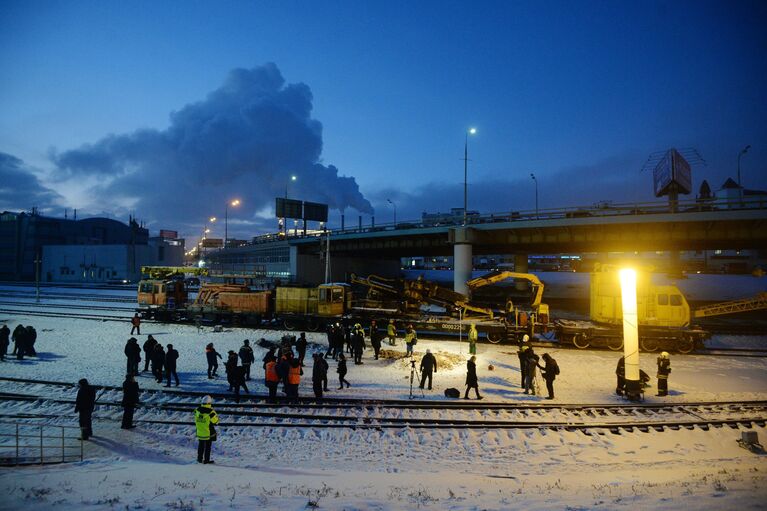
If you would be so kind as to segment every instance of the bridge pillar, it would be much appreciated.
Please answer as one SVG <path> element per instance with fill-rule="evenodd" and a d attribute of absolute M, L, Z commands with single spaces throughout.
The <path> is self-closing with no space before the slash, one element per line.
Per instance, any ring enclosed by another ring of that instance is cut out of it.
<path fill-rule="evenodd" d="M 456 243 L 454 246 L 454 291 L 461 293 L 468 297 L 469 295 L 469 290 L 466 282 L 471 279 L 473 266 L 472 262 L 473 256 L 473 251 L 471 243 Z"/>
<path fill-rule="evenodd" d="M 528 254 L 515 254 L 514 258 L 515 266 L 515 272 L 520 273 L 528 273 Z M 528 289 L 528 283 L 524 281 L 517 281 L 515 284 L 515 288 L 520 291 L 524 291 Z"/>

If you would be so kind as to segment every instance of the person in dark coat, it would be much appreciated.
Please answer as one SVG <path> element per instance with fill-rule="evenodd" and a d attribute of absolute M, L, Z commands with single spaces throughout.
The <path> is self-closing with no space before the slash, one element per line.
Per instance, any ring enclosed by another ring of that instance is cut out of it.
<path fill-rule="evenodd" d="M 243 341 L 243 346 L 239 350 L 238 354 L 242 365 L 245 371 L 245 380 L 251 380 L 250 373 L 251 365 L 255 360 L 254 353 L 252 348 L 249 344 L 249 340 L 247 339 Z"/>
<path fill-rule="evenodd" d="M 23 325 L 19 324 L 14 330 L 11 337 L 14 344 L 14 349 L 13 347 L 12 355 L 17 355 L 18 353 L 19 346 L 23 344 L 26 331 Z"/>
<path fill-rule="evenodd" d="M 375 320 L 371 320 L 370 333 L 371 345 L 374 351 L 374 359 L 378 361 L 381 345 L 381 338 L 382 334 L 378 330 Z"/>
<path fill-rule="evenodd" d="M 525 353 L 526 377 L 524 390 L 524 394 L 529 394 L 536 395 L 534 381 L 536 376 L 536 372 L 539 360 L 539 356 L 535 354 L 533 348 L 529 347 Z"/>
<path fill-rule="evenodd" d="M 625 391 L 625 358 L 621 357 L 618 362 L 615 373 L 617 378 L 616 391 L 616 395 L 623 395 Z"/>
<path fill-rule="evenodd" d="M 423 390 L 427 377 L 428 379 L 428 390 L 432 390 L 432 374 L 437 372 L 437 361 L 430 349 L 426 349 L 426 353 L 422 359 L 420 364 L 421 376 L 421 380 L 419 388 Z"/>
<path fill-rule="evenodd" d="M 466 390 L 464 397 L 464 399 L 469 399 L 469 390 L 473 388 L 475 391 L 477 399 L 479 400 L 483 398 L 479 393 L 478 386 L 478 380 L 476 372 L 476 356 L 472 356 L 467 363 Z"/>
<path fill-rule="evenodd" d="M 179 355 L 178 351 L 174 349 L 172 344 L 168 344 L 167 349 L 165 356 L 165 375 L 167 379 L 167 383 L 164 387 L 170 387 L 171 381 L 171 376 L 173 376 L 175 380 L 175 387 L 180 385 L 179 379 L 177 373 L 177 362 Z"/>
<path fill-rule="evenodd" d="M 141 322 L 138 313 L 135 313 L 133 318 L 131 318 L 131 321 L 132 327 L 130 335 L 134 335 L 134 333 L 138 335 L 140 335 L 140 324 Z"/>
<path fill-rule="evenodd" d="M 321 353 L 313 353 L 313 361 L 312 380 L 314 393 L 317 399 L 321 399 L 323 396 L 323 390 L 327 390 L 327 374 L 328 366 Z"/>
<path fill-rule="evenodd" d="M 26 330 L 25 343 L 25 355 L 30 356 L 37 356 L 37 354 L 34 346 L 37 338 L 37 333 L 34 327 L 29 325 L 24 329 Z"/>
<path fill-rule="evenodd" d="M 138 369 L 141 358 L 141 349 L 136 338 L 132 337 L 127 342 L 124 351 L 127 361 L 127 365 L 126 374 L 139 375 Z"/>
<path fill-rule="evenodd" d="M 335 325 L 330 322 L 327 326 L 326 332 L 327 336 L 328 346 L 327 350 L 325 354 L 326 357 L 331 356 L 335 358 Z"/>
<path fill-rule="evenodd" d="M 359 323 L 354 325 L 351 334 L 351 341 L 353 349 L 354 359 L 354 363 L 357 365 L 363 364 L 362 359 L 362 355 L 365 347 L 364 340 L 364 331 Z"/>
<path fill-rule="evenodd" d="M 276 347 L 271 347 L 264 356 L 262 360 L 263 362 L 263 367 L 265 368 L 267 363 L 271 361 L 277 362 L 276 351 Z"/>
<path fill-rule="evenodd" d="M 233 351 L 231 349 L 228 353 L 228 357 L 225 363 L 225 370 L 227 377 L 227 381 L 229 385 L 228 391 L 234 391 L 234 384 L 236 377 L 236 372 L 238 360 L 237 354 Z"/>
<path fill-rule="evenodd" d="M 296 342 L 296 348 L 298 356 L 298 360 L 301 366 L 304 366 L 304 360 L 308 344 L 305 333 L 301 332 Z"/>
<path fill-rule="evenodd" d="M 669 352 L 663 351 L 657 359 L 657 368 L 658 390 L 657 396 L 668 396 L 668 377 L 671 371 Z"/>
<path fill-rule="evenodd" d="M 209 343 L 206 347 L 205 351 L 208 367 L 207 369 L 208 379 L 214 379 L 217 375 L 218 364 L 217 359 L 222 359 L 222 357 L 215 349 L 213 343 Z"/>
<path fill-rule="evenodd" d="M 165 352 L 163 346 L 159 343 L 157 343 L 154 348 L 152 354 L 152 373 L 158 383 L 162 383 L 163 377 L 163 370 L 165 362 Z"/>
<path fill-rule="evenodd" d="M 86 440 L 93 435 L 92 428 L 92 414 L 95 407 L 96 395 L 96 389 L 88 383 L 87 379 L 82 378 L 78 383 L 79 388 L 77 394 L 74 412 L 79 413 L 79 425 L 81 429 L 81 439 Z"/>
<path fill-rule="evenodd" d="M 323 366 L 323 370 L 322 372 L 323 376 L 322 381 L 323 389 L 326 393 L 328 390 L 328 376 L 327 376 L 329 369 L 329 365 L 322 353 L 319 353 L 317 362 Z"/>
<path fill-rule="evenodd" d="M 288 376 L 290 368 L 290 362 L 292 359 L 292 352 L 287 352 L 282 356 L 277 363 L 276 369 L 279 379 L 279 381 L 283 383 L 283 393 L 287 394 L 288 380 Z"/>
<path fill-rule="evenodd" d="M 139 394 L 140 390 L 133 373 L 128 373 L 123 384 L 123 394 L 122 405 L 124 410 L 121 428 L 124 429 L 129 429 L 134 428 L 133 421 L 134 411 L 139 402 Z"/>
<path fill-rule="evenodd" d="M 554 399 L 554 392 L 553 383 L 556 377 L 559 373 L 559 369 L 556 360 L 547 353 L 541 356 L 545 364 L 542 368 L 539 364 L 538 366 L 542 371 L 543 377 L 546 383 L 548 394 L 547 399 Z"/>
<path fill-rule="evenodd" d="M 521 380 L 520 387 L 524 388 L 525 384 L 527 371 L 527 367 L 525 362 L 526 358 L 526 352 L 529 347 L 528 340 L 529 342 L 529 337 L 526 333 L 523 337 L 517 353 L 519 361 L 520 369 Z"/>
<path fill-rule="evenodd" d="M 245 368 L 242 366 L 235 366 L 233 376 L 233 384 L 235 395 L 235 401 L 239 404 L 240 396 L 240 387 L 246 392 L 244 393 L 249 393 L 245 378 Z M 236 364 L 236 358 L 235 361 Z"/>
<path fill-rule="evenodd" d="M 338 360 L 337 372 L 339 376 L 339 382 L 340 386 L 338 390 L 342 390 L 344 383 L 347 385 L 347 388 L 350 387 L 350 383 L 344 378 L 347 373 L 347 366 L 345 357 L 343 353 L 339 353 Z"/>
<path fill-rule="evenodd" d="M 150 334 L 147 339 L 143 344 L 143 348 L 145 359 L 145 366 L 142 372 L 145 372 L 149 370 L 150 364 L 152 357 L 153 352 L 157 342 Z"/>
<path fill-rule="evenodd" d="M 0 329 L 0 361 L 5 361 L 5 357 L 10 343 L 10 330 L 7 325 L 4 324 Z"/>

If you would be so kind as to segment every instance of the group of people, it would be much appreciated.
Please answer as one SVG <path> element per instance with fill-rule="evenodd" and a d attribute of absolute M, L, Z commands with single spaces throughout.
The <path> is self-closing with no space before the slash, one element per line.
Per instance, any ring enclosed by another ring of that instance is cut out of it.
<path fill-rule="evenodd" d="M 524 394 L 536 395 L 536 372 L 539 368 L 546 385 L 548 394 L 546 399 L 554 399 L 554 382 L 556 378 L 560 373 L 558 363 L 549 353 L 543 354 L 542 358 L 544 365 L 540 365 L 541 358 L 534 352 L 534 348 L 529 344 L 529 337 L 526 333 L 522 339 L 521 345 L 518 351 L 521 379 L 520 385 L 524 390 Z"/>
<path fill-rule="evenodd" d="M 177 361 L 179 357 L 179 352 L 174 348 L 172 344 L 167 344 L 167 350 L 150 334 L 142 347 L 139 347 L 138 340 L 134 337 L 129 338 L 124 349 L 124 352 L 127 360 L 126 375 L 138 376 L 140 374 L 139 367 L 141 360 L 142 348 L 144 353 L 145 365 L 142 372 L 148 371 L 151 364 L 151 372 L 157 383 L 162 383 L 163 379 L 167 379 L 166 387 L 170 387 L 172 377 L 175 382 L 175 386 L 180 386 L 180 381 L 177 372 Z"/>
<path fill-rule="evenodd" d="M 25 327 L 21 323 L 15 327 L 12 333 L 9 327 L 4 323 L 0 329 L 0 361 L 5 361 L 8 349 L 12 340 L 14 345 L 12 355 L 16 356 L 17 360 L 23 360 L 25 356 L 37 356 L 35 348 L 35 344 L 37 337 L 37 333 L 34 327 L 30 325 Z"/>
<path fill-rule="evenodd" d="M 658 389 L 656 396 L 663 397 L 668 395 L 668 379 L 671 369 L 670 356 L 668 352 L 664 351 L 657 357 L 657 373 L 656 373 Z M 625 357 L 621 357 L 618 362 L 615 371 L 617 380 L 616 389 L 616 394 L 622 396 L 627 395 L 627 383 L 625 375 Z M 650 379 L 649 375 L 640 369 L 639 374 L 639 384 L 641 389 L 647 386 Z"/>

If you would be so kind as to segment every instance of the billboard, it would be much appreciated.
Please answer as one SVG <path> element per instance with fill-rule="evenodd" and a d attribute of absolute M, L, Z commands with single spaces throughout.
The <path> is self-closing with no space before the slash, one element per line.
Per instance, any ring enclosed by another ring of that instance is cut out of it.
<path fill-rule="evenodd" d="M 161 229 L 160 232 L 160 236 L 161 238 L 170 239 L 178 239 L 178 232 L 174 230 L 167 230 Z"/>
<path fill-rule="evenodd" d="M 303 217 L 302 212 L 303 210 L 302 205 L 302 201 L 292 199 L 276 198 L 276 217 L 279 218 L 301 219 Z"/>
<path fill-rule="evenodd" d="M 202 248 L 223 248 L 223 239 L 219 238 L 206 238 L 202 240 Z"/>
<path fill-rule="evenodd" d="M 327 222 L 328 218 L 328 205 L 324 204 L 309 202 L 304 202 L 304 220 L 309 221 Z"/>
<path fill-rule="evenodd" d="M 654 191 L 656 197 L 667 195 L 673 184 L 678 192 L 678 193 L 687 194 L 691 193 L 692 188 L 691 169 L 689 164 L 676 149 L 669 149 L 655 167 L 653 173 Z"/>

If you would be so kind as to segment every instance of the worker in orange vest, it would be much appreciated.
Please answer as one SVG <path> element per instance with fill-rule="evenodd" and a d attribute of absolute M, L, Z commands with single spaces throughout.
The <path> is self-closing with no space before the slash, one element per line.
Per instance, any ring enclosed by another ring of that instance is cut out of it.
<path fill-rule="evenodd" d="M 269 402 L 276 402 L 276 395 L 279 382 L 279 377 L 276 368 L 277 364 L 275 360 L 272 358 L 264 364 L 265 372 L 265 384 L 269 391 Z"/>
<path fill-rule="evenodd" d="M 298 395 L 298 390 L 300 382 L 300 377 L 302 373 L 300 362 L 297 358 L 294 358 L 289 361 L 289 366 L 287 378 L 286 392 L 289 400 L 297 401 Z"/>

